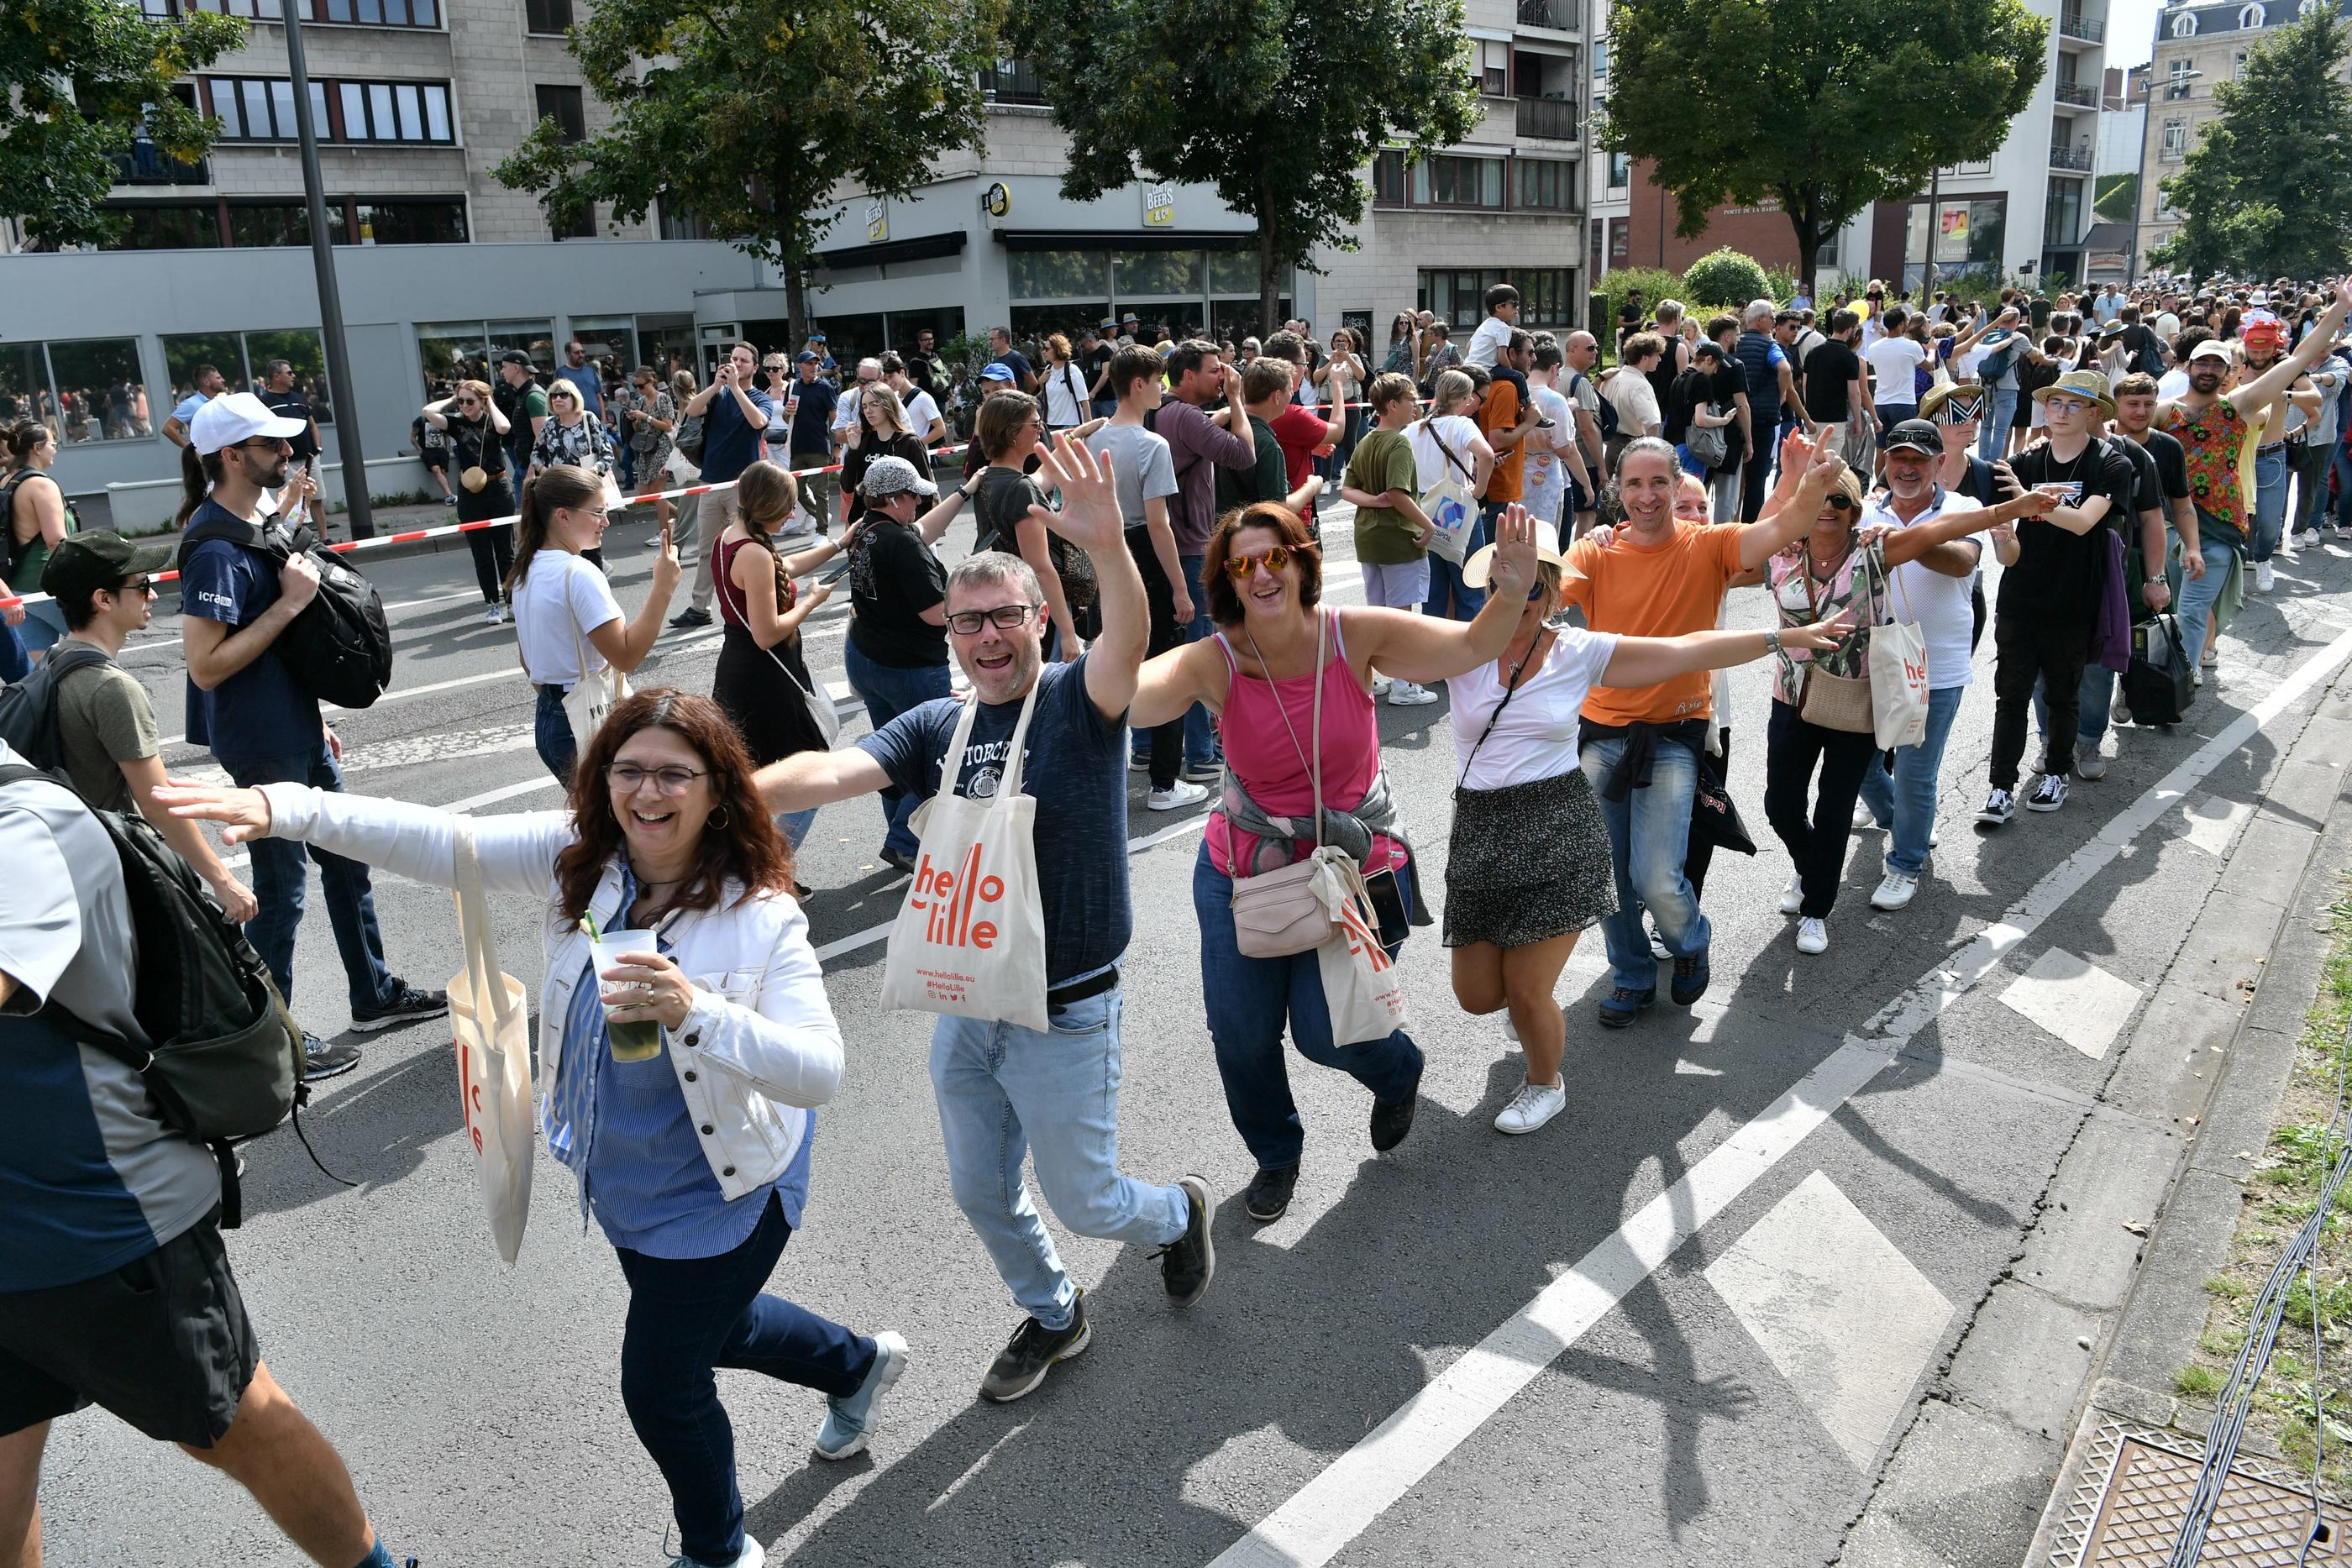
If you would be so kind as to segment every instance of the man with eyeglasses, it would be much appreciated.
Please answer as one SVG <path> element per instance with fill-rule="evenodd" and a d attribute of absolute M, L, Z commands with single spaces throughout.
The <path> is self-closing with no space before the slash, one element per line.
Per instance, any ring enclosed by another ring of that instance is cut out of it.
<path fill-rule="evenodd" d="M 1142 577 L 1126 546 L 1114 465 L 1064 435 L 1038 475 L 1063 496 L 1063 510 L 1034 513 L 1045 526 L 1087 551 L 1101 587 L 1102 634 L 1076 662 L 1043 661 L 1043 589 L 1021 557 L 988 550 L 965 558 L 947 579 L 946 628 L 978 707 L 955 775 L 944 771 L 964 707 L 950 696 L 908 710 L 850 748 L 801 754 L 761 770 L 758 779 L 770 808 L 789 812 L 895 786 L 924 798 L 949 788 L 970 798 L 991 798 L 1000 787 L 1016 734 L 1024 735 L 1023 791 L 1036 798 L 1033 833 L 1045 936 L 1047 1030 L 943 1014 L 933 1029 L 930 1067 L 954 1196 L 1026 1316 L 985 1375 L 980 1394 L 994 1403 L 1022 1398 L 1090 1343 L 1082 1291 L 1069 1277 L 1020 1176 L 1025 1155 L 1060 1222 L 1076 1235 L 1159 1247 L 1168 1296 L 1180 1308 L 1198 1301 L 1213 1275 L 1209 1186 L 1194 1175 L 1165 1186 L 1138 1181 L 1118 1169 L 1116 1096 L 1120 1058 L 1120 962 L 1133 930 L 1127 836 L 1126 720 L 1147 646 L 1150 622 Z"/>
<path fill-rule="evenodd" d="M 240 788 L 286 781 L 341 790 L 341 742 L 274 644 L 320 591 L 319 570 L 301 553 L 279 561 L 257 538 L 263 496 L 283 485 L 297 422 L 278 417 L 250 393 L 230 393 L 197 411 L 185 470 L 181 555 L 182 639 L 187 671 L 185 735 L 208 748 Z M 313 851 L 348 985 L 352 1029 L 370 1031 L 447 1012 L 446 994 L 411 987 L 388 970 L 367 867 L 339 856 Z M 271 840 L 251 846 L 256 912 L 247 931 L 289 1005 L 293 1001 L 292 962 L 308 881 L 301 845 Z M 325 1042 L 305 1030 L 306 1079 L 330 1078 L 355 1068 L 362 1053 L 349 1041 Z"/>

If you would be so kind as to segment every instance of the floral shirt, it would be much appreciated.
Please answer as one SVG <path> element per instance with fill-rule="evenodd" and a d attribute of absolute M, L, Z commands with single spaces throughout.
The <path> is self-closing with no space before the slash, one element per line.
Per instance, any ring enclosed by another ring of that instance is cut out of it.
<path fill-rule="evenodd" d="M 676 420 L 675 404 L 668 392 L 657 390 L 649 396 L 629 390 L 615 393 L 610 402 L 613 428 L 625 434 L 625 438 L 636 452 L 643 454 L 660 454 L 671 438 L 671 431 L 656 427 L 651 421 L 659 420 L 674 426 Z M 641 411 L 648 416 L 646 422 L 630 421 L 626 416 L 629 410 Z M 652 460 L 658 466 L 658 455 Z"/>
<path fill-rule="evenodd" d="M 2228 397 L 2217 397 L 2202 415 L 2192 416 L 2185 407 L 2173 407 L 2168 430 L 2180 440 L 2186 452 L 2189 490 L 2198 510 L 2243 531 L 2246 524 L 2239 461 L 2248 430 L 2247 421 Z"/>
<path fill-rule="evenodd" d="M 1803 541 L 1772 557 L 1769 564 L 1769 588 L 1783 627 L 1806 625 L 1832 618 L 1853 605 L 1855 631 L 1830 650 L 1817 653 L 1807 650 L 1788 650 L 1775 663 L 1775 698 L 1794 706 L 1802 700 L 1802 661 L 1815 662 L 1826 674 L 1849 678 L 1867 677 L 1869 640 L 1865 629 L 1887 620 L 1887 567 L 1883 538 L 1865 549 L 1849 549 L 1824 580 L 1817 574 L 1809 577 L 1808 547 Z"/>
<path fill-rule="evenodd" d="M 614 464 L 612 440 L 595 413 L 583 413 L 578 425 L 566 425 L 552 416 L 548 419 L 531 453 L 531 463 L 541 469 L 562 465 L 573 465 L 598 475 L 611 472 Z"/>

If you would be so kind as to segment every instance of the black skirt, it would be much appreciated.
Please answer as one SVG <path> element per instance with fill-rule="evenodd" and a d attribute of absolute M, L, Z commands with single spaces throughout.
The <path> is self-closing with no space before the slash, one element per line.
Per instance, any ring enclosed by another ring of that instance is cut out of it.
<path fill-rule="evenodd" d="M 797 636 L 787 638 L 770 650 L 761 650 L 746 627 L 730 621 L 725 627 L 721 652 L 717 663 L 712 697 L 735 723 L 755 763 L 763 766 L 804 751 L 828 748 L 796 681 L 807 683 L 809 678 Z"/>
<path fill-rule="evenodd" d="M 1581 768 L 1571 767 L 1559 775 L 1494 789 L 1456 789 L 1446 873 L 1443 942 L 1448 948 L 1488 942 L 1503 947 L 1526 946 L 1584 929 L 1617 911 L 1610 841 L 1596 797 Z"/>

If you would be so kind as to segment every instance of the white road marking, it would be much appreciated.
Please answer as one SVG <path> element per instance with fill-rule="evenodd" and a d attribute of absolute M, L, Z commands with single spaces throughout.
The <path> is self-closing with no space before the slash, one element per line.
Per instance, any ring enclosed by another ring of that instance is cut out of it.
<path fill-rule="evenodd" d="M 1858 1470 L 1868 1469 L 1899 1415 L 1911 1404 L 1916 1385 L 1953 1312 L 1952 1304 L 1822 1171 L 1813 1171 L 1705 1270 L 1706 1278 Z"/>
<path fill-rule="evenodd" d="M 1999 997 L 2002 1004 L 2095 1061 L 2104 1057 L 2141 998 L 2139 988 L 2075 955 L 2053 946 L 2046 951 Z"/>
<path fill-rule="evenodd" d="M 2102 828 L 2095 838 L 2047 874 L 2000 920 L 1892 1001 L 1865 1026 L 1877 1039 L 1852 1038 L 1752 1122 L 1738 1131 L 1398 1409 L 1212 1563 L 1209 1568 L 1321 1568 L 1367 1529 L 1685 1242 L 1881 1071 L 1913 1036 L 1973 986 L 2121 853 L 2122 848 L 2179 805 L 2197 783 L 2286 708 L 2352 657 L 2352 632 L 2322 649 Z"/>
<path fill-rule="evenodd" d="M 2183 809 L 2186 825 L 2182 834 L 2187 841 L 2216 858 L 2223 857 L 2239 826 L 2253 813 L 2252 804 L 2209 796 Z"/>

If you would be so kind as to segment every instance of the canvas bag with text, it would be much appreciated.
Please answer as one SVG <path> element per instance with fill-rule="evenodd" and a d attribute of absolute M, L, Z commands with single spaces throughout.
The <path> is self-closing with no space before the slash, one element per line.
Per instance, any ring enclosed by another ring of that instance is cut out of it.
<path fill-rule="evenodd" d="M 500 972 L 469 818 L 454 818 L 456 903 L 467 967 L 447 985 L 459 1073 L 464 1124 L 474 1157 L 479 1192 L 499 1256 L 511 1266 L 519 1254 L 529 1214 L 534 1155 L 535 1124 L 525 988 L 519 979 Z"/>
<path fill-rule="evenodd" d="M 1378 924 L 1366 895 L 1362 876 L 1352 862 L 1338 852 L 1320 860 L 1311 883 L 1317 896 L 1332 913 L 1336 925 L 1335 935 L 1317 948 L 1318 969 L 1330 1018 L 1333 1042 L 1344 1046 L 1382 1040 L 1409 1023 L 1401 970 L 1380 941 Z"/>

